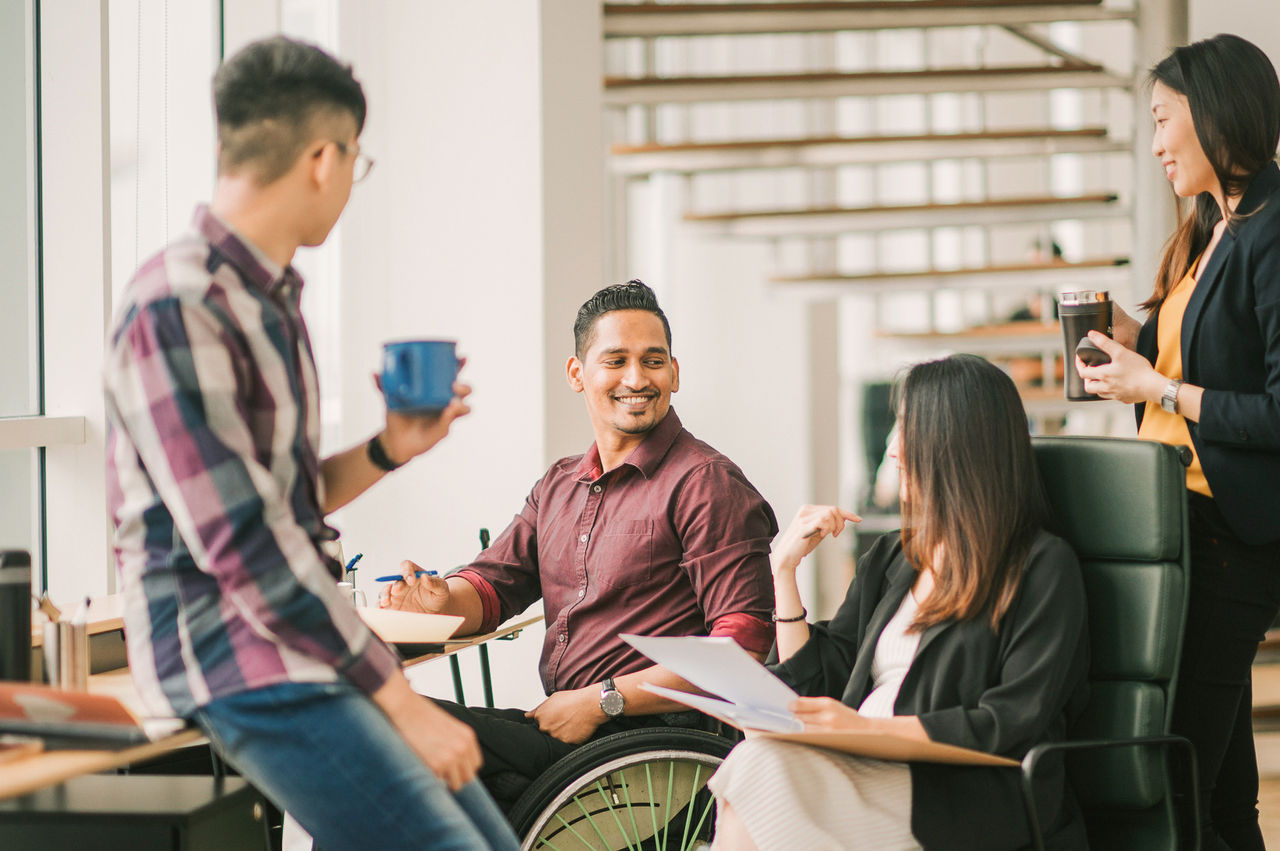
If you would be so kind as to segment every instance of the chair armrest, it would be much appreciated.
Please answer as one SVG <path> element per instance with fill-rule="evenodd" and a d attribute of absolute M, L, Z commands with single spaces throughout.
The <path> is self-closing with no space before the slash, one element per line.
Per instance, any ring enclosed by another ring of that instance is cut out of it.
<path fill-rule="evenodd" d="M 1099 750 L 1139 746 L 1173 747 L 1185 751 L 1192 811 L 1194 836 L 1199 837 L 1200 829 L 1198 775 L 1195 751 L 1189 740 L 1175 734 L 1124 739 L 1083 740 L 1043 743 L 1030 749 L 1022 760 L 1021 788 L 1030 830 L 1032 846 L 1036 851 L 1044 851 L 1045 847 L 1033 791 L 1034 773 L 1044 756 L 1058 752 Z"/>

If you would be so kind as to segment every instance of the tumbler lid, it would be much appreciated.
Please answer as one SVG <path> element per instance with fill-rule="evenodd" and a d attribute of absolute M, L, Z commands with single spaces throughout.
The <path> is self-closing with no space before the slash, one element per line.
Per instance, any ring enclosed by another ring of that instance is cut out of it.
<path fill-rule="evenodd" d="M 1104 303 L 1109 301 L 1109 291 L 1085 290 L 1064 292 L 1059 294 L 1059 305 L 1079 305 L 1093 303 Z"/>

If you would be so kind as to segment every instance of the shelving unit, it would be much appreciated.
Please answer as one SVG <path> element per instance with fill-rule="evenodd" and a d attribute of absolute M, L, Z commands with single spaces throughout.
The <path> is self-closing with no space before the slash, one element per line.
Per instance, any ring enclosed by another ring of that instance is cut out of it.
<path fill-rule="evenodd" d="M 1141 70 L 1176 40 L 1179 0 L 847 0 L 840 2 L 645 2 L 605 4 L 606 76 L 603 81 L 619 272 L 628 267 L 625 219 L 637 215 L 663 216 L 683 236 L 716 245 L 769 245 L 774 262 L 764 276 L 773 294 L 811 304 L 815 316 L 875 316 L 856 371 L 841 362 L 842 417 L 851 420 L 860 381 L 889 378 L 902 363 L 959 350 L 1044 364 L 1038 386 L 1024 387 L 1024 399 L 1036 427 L 1053 430 L 1070 410 L 1106 411 L 1116 406 L 1068 404 L 1059 382 L 1061 335 L 1052 313 L 1052 293 L 1073 288 L 1107 289 L 1131 305 L 1145 285 L 1169 208 L 1137 165 L 1147 159 Z M 650 181 L 663 181 L 662 208 L 637 212 L 631 192 Z M 924 330 L 897 323 L 903 298 L 929 320 Z M 832 344 L 811 351 L 813 374 L 831 375 Z M 1020 304 L 1037 306 L 1043 320 L 1012 324 L 1004 322 Z"/>

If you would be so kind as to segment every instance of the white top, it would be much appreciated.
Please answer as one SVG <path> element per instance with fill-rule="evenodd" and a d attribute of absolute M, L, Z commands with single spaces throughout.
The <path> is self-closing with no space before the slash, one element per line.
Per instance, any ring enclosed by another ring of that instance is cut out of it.
<path fill-rule="evenodd" d="M 880 636 L 874 652 L 871 673 L 873 681 L 873 689 L 858 709 L 860 714 L 870 717 L 890 717 L 894 715 L 894 706 L 903 681 L 911 665 L 921 637 L 921 632 L 906 632 L 917 610 L 917 603 L 909 590 L 897 612 L 885 627 Z"/>

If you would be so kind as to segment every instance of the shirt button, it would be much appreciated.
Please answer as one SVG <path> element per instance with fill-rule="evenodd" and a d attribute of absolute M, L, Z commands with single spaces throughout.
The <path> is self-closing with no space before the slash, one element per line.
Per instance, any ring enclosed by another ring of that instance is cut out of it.
<path fill-rule="evenodd" d="M 567 641 L 567 637 L 564 633 L 559 634 L 557 639 L 559 643 L 563 644 Z"/>
<path fill-rule="evenodd" d="M 585 596 L 585 591 L 584 589 L 580 589 L 578 593 L 578 597 L 581 598 Z"/>
<path fill-rule="evenodd" d="M 602 491 L 602 487 L 600 485 L 596 485 L 592 488 L 595 493 L 599 493 Z"/>
<path fill-rule="evenodd" d="M 588 536 L 587 534 L 583 534 L 581 535 L 580 536 L 580 542 L 584 543 L 588 541 Z"/>

